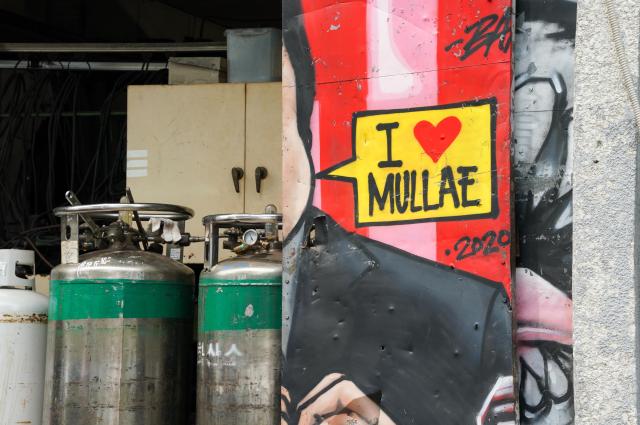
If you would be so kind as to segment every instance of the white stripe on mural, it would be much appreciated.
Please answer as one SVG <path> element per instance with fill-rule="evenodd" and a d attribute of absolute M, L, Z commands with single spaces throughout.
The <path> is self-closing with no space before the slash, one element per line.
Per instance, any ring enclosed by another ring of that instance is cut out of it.
<path fill-rule="evenodd" d="M 368 87 L 367 110 L 380 110 L 429 106 L 437 104 L 438 95 L 437 50 L 438 43 L 437 33 L 438 0 L 425 0 L 418 3 L 411 0 L 373 0 L 367 4 L 367 23 L 368 67 L 371 77 L 367 81 Z M 424 258 L 436 260 L 436 223 L 418 223 L 406 225 L 372 227 L 368 228 L 368 237 Z M 393 10 L 412 10 L 405 18 Z M 432 19 L 423 20 L 425 16 Z"/>

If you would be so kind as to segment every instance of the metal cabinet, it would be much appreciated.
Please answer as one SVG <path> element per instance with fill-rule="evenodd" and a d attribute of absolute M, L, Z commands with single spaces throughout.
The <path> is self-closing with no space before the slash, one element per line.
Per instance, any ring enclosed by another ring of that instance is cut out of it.
<path fill-rule="evenodd" d="M 273 203 L 281 210 L 282 181 L 282 106 L 281 83 L 255 83 L 246 85 L 246 143 L 245 170 L 247 175 L 245 181 L 245 213 L 263 213 L 266 204 Z"/>
<path fill-rule="evenodd" d="M 281 205 L 281 83 L 275 83 L 130 86 L 128 91 L 127 152 L 127 181 L 137 201 L 143 202 L 160 199 L 164 202 L 188 205 L 194 208 L 197 219 L 187 224 L 187 231 L 199 235 L 202 229 L 199 218 L 208 214 L 231 212 L 262 212 L 267 203 Z M 203 262 L 202 247 L 195 245 L 185 248 L 184 261 L 188 263 Z M 259 178 L 260 193 L 257 190 L 256 177 Z M 234 183 L 233 169 L 238 178 Z"/>

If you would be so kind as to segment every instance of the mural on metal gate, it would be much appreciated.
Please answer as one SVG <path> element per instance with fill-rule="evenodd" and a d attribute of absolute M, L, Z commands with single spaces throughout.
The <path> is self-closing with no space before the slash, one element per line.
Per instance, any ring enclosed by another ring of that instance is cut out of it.
<path fill-rule="evenodd" d="M 520 414 L 522 423 L 563 425 L 573 423 L 571 254 L 572 244 L 572 192 L 571 175 L 574 50 L 576 19 L 576 0 L 518 0 L 516 21 L 514 141 L 515 199 L 519 249 L 516 278 L 517 286 L 518 351 L 520 360 Z"/>
<path fill-rule="evenodd" d="M 283 71 L 285 214 L 282 424 L 514 424 L 513 359 L 511 304 L 510 135 L 512 14 L 511 1 L 377 0 L 283 0 Z"/>

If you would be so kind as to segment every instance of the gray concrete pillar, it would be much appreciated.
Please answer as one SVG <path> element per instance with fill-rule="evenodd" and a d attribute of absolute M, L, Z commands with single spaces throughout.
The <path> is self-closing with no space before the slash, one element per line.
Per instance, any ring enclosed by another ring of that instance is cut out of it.
<path fill-rule="evenodd" d="M 606 15 L 603 0 L 579 0 L 576 41 L 576 86 L 575 115 L 573 284 L 574 304 L 574 372 L 576 415 L 575 423 L 582 425 L 623 424 L 638 424 L 638 304 L 636 248 L 638 215 L 637 202 L 637 135 L 627 92 L 623 86 Z M 639 0 L 613 0 L 613 6 L 621 27 L 627 57 L 637 84 L 640 5 Z"/>

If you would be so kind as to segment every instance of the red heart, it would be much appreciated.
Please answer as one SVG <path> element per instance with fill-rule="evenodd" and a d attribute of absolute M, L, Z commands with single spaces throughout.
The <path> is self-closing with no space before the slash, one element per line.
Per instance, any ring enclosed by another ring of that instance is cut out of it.
<path fill-rule="evenodd" d="M 429 121 L 423 120 L 417 123 L 414 128 L 414 135 L 426 153 L 430 156 L 434 163 L 438 161 L 441 156 L 449 147 L 459 134 L 461 129 L 461 121 L 453 115 L 442 120 L 435 126 Z"/>

